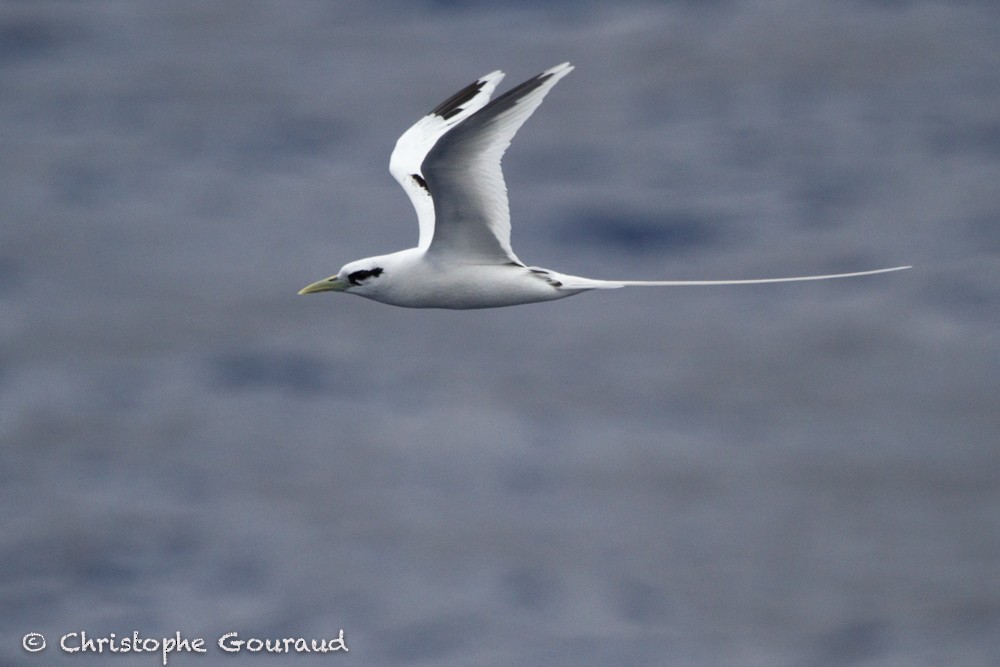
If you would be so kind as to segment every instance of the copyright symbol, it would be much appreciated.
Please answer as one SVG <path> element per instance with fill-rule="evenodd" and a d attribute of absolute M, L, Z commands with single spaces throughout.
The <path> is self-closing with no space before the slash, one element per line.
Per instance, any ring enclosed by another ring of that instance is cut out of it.
<path fill-rule="evenodd" d="M 32 653 L 36 653 L 45 649 L 46 645 L 45 637 L 42 634 L 34 632 L 30 632 L 22 638 L 22 645 L 25 651 Z"/>

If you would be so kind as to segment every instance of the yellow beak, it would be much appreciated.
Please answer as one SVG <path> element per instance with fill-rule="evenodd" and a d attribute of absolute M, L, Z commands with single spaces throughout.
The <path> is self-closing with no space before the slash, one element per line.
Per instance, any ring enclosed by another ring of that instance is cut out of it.
<path fill-rule="evenodd" d="M 344 291 L 350 286 L 349 283 L 335 276 L 321 280 L 311 284 L 305 287 L 298 292 L 299 295 L 302 295 L 327 291 Z"/>

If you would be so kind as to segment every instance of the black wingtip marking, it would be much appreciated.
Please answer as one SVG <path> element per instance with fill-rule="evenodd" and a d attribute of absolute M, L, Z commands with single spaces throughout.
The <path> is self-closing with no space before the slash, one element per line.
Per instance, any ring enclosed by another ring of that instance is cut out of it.
<path fill-rule="evenodd" d="M 555 75 L 555 72 L 543 72 L 509 90 L 489 103 L 486 108 L 501 110 L 512 107 L 516 104 L 524 97 L 541 86 Z"/>
<path fill-rule="evenodd" d="M 430 194 L 429 188 L 424 178 L 419 174 L 411 174 L 411 178 L 413 179 L 415 183 L 423 189 L 429 194 Z"/>
<path fill-rule="evenodd" d="M 440 116 L 446 120 L 460 113 L 463 109 L 463 105 L 473 99 L 480 91 L 487 82 L 483 80 L 477 80 L 447 99 L 432 110 L 431 114 Z"/>

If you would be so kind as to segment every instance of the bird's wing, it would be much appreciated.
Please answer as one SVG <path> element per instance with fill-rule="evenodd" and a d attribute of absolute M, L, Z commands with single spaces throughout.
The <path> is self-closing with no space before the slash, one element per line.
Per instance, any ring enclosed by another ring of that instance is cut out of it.
<path fill-rule="evenodd" d="M 427 255 L 446 257 L 451 261 L 494 263 L 519 262 L 510 245 L 510 220 L 506 188 L 501 169 L 501 158 L 517 131 L 555 84 L 573 69 L 567 62 L 545 71 L 502 95 L 449 129 L 431 148 L 420 167 L 431 195 L 436 219 Z"/>
<path fill-rule="evenodd" d="M 450 129 L 486 105 L 493 91 L 504 75 L 501 71 L 495 71 L 480 78 L 443 102 L 413 125 L 398 139 L 390 160 L 390 172 L 407 193 L 417 213 L 419 225 L 419 247 L 426 249 L 430 244 L 433 233 L 435 217 L 433 203 L 421 170 L 421 165 L 430 149 Z"/>

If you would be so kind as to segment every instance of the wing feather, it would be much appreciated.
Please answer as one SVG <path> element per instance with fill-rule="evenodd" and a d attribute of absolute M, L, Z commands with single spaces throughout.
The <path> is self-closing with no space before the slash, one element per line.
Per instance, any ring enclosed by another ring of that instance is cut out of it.
<path fill-rule="evenodd" d="M 431 243 L 435 219 L 434 207 L 421 166 L 428 152 L 442 135 L 487 104 L 496 86 L 505 75 L 499 71 L 495 71 L 478 79 L 440 104 L 411 127 L 398 139 L 390 160 L 390 172 L 408 195 L 417 213 L 419 226 L 419 247 L 426 249 Z"/>
<path fill-rule="evenodd" d="M 487 263 L 519 262 L 510 245 L 510 218 L 506 187 L 501 168 L 501 159 L 515 134 L 555 84 L 573 69 L 567 62 L 545 71 L 505 93 L 446 130 L 429 151 L 421 166 L 421 172 L 432 196 L 435 219 L 432 239 L 426 252 L 431 255 L 446 255 L 452 260 Z"/>

